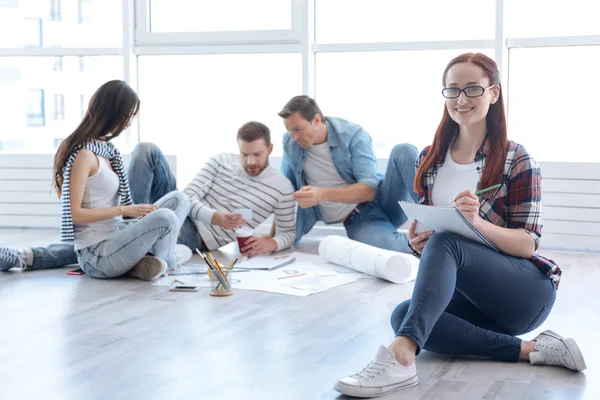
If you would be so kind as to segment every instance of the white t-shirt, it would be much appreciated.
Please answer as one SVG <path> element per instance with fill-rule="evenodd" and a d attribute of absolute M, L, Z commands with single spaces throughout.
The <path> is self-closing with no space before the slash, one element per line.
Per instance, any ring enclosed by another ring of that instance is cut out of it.
<path fill-rule="evenodd" d="M 432 202 L 434 206 L 451 206 L 456 195 L 465 190 L 470 189 L 475 193 L 480 176 L 475 162 L 468 164 L 459 164 L 454 161 L 451 156 L 450 147 L 446 155 L 444 163 L 437 173 L 432 191 Z"/>
<path fill-rule="evenodd" d="M 307 184 L 313 186 L 331 188 L 344 188 L 350 185 L 340 176 L 335 167 L 328 142 L 310 146 L 307 150 L 307 157 L 305 161 L 304 170 Z M 324 222 L 336 222 L 340 221 L 344 218 L 355 208 L 357 204 L 350 204 L 322 201 L 319 205 Z"/>

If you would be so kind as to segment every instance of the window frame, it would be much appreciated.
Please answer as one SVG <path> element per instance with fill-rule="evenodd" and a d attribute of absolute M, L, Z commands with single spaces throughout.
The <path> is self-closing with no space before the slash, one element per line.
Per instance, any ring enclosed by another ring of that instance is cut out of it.
<path fill-rule="evenodd" d="M 213 46 L 218 45 L 297 44 L 302 41 L 303 9 L 306 0 L 291 0 L 291 28 L 286 30 L 217 31 L 213 32 L 152 32 L 150 28 L 151 23 L 150 6 L 152 0 L 135 0 L 136 17 L 136 46 L 198 45 L 208 45 Z"/>

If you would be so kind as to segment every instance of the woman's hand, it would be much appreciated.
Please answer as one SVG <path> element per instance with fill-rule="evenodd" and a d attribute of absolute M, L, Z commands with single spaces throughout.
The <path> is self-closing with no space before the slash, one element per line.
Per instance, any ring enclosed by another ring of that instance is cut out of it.
<path fill-rule="evenodd" d="M 151 204 L 137 204 L 135 205 L 129 205 L 120 207 L 123 216 L 133 218 L 142 217 L 158 209 L 158 206 Z"/>
<path fill-rule="evenodd" d="M 479 214 L 480 202 L 478 197 L 470 190 L 465 190 L 456 195 L 454 201 L 456 206 L 475 226 L 479 226 L 481 221 Z"/>
<path fill-rule="evenodd" d="M 408 231 L 409 243 L 412 248 L 420 254 L 421 254 L 424 247 L 428 240 L 435 232 L 433 231 L 427 231 L 420 234 L 417 233 L 416 228 L 417 220 L 412 220 Z"/>

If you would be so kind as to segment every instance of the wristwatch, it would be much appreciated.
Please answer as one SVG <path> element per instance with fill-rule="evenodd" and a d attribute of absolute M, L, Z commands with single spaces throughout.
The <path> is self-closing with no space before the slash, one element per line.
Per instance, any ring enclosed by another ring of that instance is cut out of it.
<path fill-rule="evenodd" d="M 421 258 L 421 253 L 420 253 L 413 248 L 410 243 L 411 242 L 408 242 L 408 246 L 411 251 L 412 255 L 419 259 Z"/>

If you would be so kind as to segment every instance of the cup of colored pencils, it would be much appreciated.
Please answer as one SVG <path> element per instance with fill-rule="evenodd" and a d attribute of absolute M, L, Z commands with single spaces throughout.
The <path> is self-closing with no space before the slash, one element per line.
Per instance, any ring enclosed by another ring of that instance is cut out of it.
<path fill-rule="evenodd" d="M 234 263 L 233 261 L 227 269 L 214 258 L 210 252 L 203 253 L 196 249 L 196 251 L 202 258 L 208 266 L 208 274 L 211 284 L 211 288 L 210 295 L 220 297 L 229 296 L 233 294 L 231 281 L 232 275 L 232 268 Z"/>
<path fill-rule="evenodd" d="M 217 274 L 211 274 L 210 278 L 211 284 L 211 288 L 210 295 L 220 297 L 229 296 L 233 294 L 231 283 L 232 271 L 223 271 L 221 274 L 222 281 Z M 222 284 L 224 280 L 227 284 Z"/>

